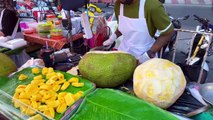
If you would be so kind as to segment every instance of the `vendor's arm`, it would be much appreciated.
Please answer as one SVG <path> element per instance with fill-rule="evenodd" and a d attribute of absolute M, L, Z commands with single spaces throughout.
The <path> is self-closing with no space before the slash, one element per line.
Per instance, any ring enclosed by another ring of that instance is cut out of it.
<path fill-rule="evenodd" d="M 117 25 L 119 21 L 118 19 L 118 16 L 119 12 L 120 4 L 117 0 L 115 3 L 114 12 L 115 10 L 115 16 L 117 21 Z M 123 34 L 118 30 L 118 26 L 115 32 L 115 33 L 117 37 L 117 38 L 121 36 Z"/>
<path fill-rule="evenodd" d="M 8 9 L 7 8 L 4 12 L 2 20 L 2 28 L 1 32 L 3 33 L 2 35 L 5 36 L 11 36 L 18 20 L 18 16 L 17 18 L 15 11 L 13 11 Z M 0 34 L 1 35 L 1 33 Z"/>
<path fill-rule="evenodd" d="M 161 48 L 162 48 L 168 43 L 172 36 L 173 32 L 174 31 L 169 31 L 169 33 L 165 34 L 159 36 L 153 45 L 147 53 L 150 57 L 154 57 L 156 55 L 154 54 L 161 50 Z"/>
<path fill-rule="evenodd" d="M 117 38 L 121 36 L 122 34 L 118 29 L 118 27 L 115 32 L 115 33 L 117 37 Z"/>
<path fill-rule="evenodd" d="M 151 17 L 152 23 L 155 27 L 155 30 L 159 30 L 160 34 L 160 35 L 155 42 L 148 52 L 147 52 L 150 57 L 152 57 L 151 53 L 152 54 L 156 53 L 168 43 L 172 36 L 174 27 L 173 26 L 169 19 L 169 18 L 162 4 L 157 4 L 157 7 L 153 8 L 151 12 Z"/>

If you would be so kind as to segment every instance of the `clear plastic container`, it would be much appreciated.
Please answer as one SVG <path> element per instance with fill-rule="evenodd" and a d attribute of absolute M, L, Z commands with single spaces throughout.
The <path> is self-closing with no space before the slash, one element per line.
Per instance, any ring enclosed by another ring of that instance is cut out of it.
<path fill-rule="evenodd" d="M 39 32 L 42 31 L 50 31 L 51 29 L 51 24 L 39 24 L 38 26 L 38 30 Z"/>
<path fill-rule="evenodd" d="M 63 33 L 61 29 L 52 29 L 50 32 L 51 38 L 54 39 L 59 39 L 63 38 Z"/>
<path fill-rule="evenodd" d="M 51 119 L 51 118 L 38 111 L 30 106 L 17 99 L 13 98 L 12 96 L 8 94 L 4 91 L 0 89 L 0 110 L 1 116 L 5 117 L 3 118 L 18 120 L 23 120 L 21 119 L 27 120 L 32 119 L 34 120 L 33 117 L 36 119 L 37 118 L 39 118 L 37 117 L 44 119 L 42 120 L 46 120 Z M 25 112 L 21 111 L 20 109 L 16 109 L 13 104 L 17 104 L 22 108 L 26 110 Z M 29 115 L 25 114 L 27 113 L 30 111 L 31 114 L 27 114 Z"/>
<path fill-rule="evenodd" d="M 48 37 L 49 33 L 50 35 L 50 31 L 52 26 L 51 24 L 44 23 L 46 24 L 39 24 L 38 27 L 38 33 L 40 37 L 46 37 L 44 38 Z"/>
<path fill-rule="evenodd" d="M 46 19 L 47 23 L 51 23 L 50 22 L 54 25 L 55 25 L 55 21 L 57 21 L 58 20 L 55 15 L 51 14 L 47 15 L 46 14 Z"/>

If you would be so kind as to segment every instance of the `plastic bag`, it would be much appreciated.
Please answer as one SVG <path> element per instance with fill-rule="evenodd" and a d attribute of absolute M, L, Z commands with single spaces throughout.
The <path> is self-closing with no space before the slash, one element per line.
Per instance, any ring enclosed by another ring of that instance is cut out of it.
<path fill-rule="evenodd" d="M 20 71 L 28 67 L 38 67 L 43 68 L 45 65 L 43 60 L 41 59 L 36 59 L 32 58 L 29 60 L 18 69 L 18 71 Z"/>

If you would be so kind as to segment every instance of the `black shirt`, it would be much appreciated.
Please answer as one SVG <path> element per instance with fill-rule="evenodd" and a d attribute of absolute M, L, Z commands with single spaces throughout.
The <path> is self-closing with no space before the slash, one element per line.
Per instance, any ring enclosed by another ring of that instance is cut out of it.
<path fill-rule="evenodd" d="M 2 28 L 1 32 L 3 32 L 5 36 L 11 36 L 18 20 L 18 18 L 16 13 L 17 12 L 9 9 L 5 9 L 5 10 L 3 14 L 2 23 Z M 20 30 L 20 26 L 18 30 L 19 32 Z"/>

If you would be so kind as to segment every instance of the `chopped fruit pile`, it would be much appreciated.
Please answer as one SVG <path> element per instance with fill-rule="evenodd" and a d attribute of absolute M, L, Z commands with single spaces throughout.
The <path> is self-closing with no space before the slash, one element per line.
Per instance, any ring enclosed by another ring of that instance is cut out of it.
<path fill-rule="evenodd" d="M 65 79 L 63 74 L 59 72 L 55 72 L 52 68 L 43 68 L 40 72 L 40 68 L 32 68 L 32 73 L 38 75 L 33 78 L 33 79 L 30 84 L 26 85 L 20 85 L 16 88 L 15 93 L 13 97 L 14 98 L 20 100 L 18 101 L 13 100 L 13 102 L 15 107 L 20 109 L 24 114 L 29 115 L 33 115 L 37 114 L 31 109 L 26 106 L 20 104 L 20 101 L 24 103 L 39 111 L 52 118 L 56 117 L 55 116 L 55 112 L 59 113 L 63 113 L 66 109 L 76 101 L 83 95 L 83 91 L 78 91 L 78 92 L 74 94 L 65 91 L 70 85 L 76 87 L 83 87 L 85 83 L 80 83 L 78 78 L 73 77 L 68 80 Z M 18 79 L 20 80 L 24 80 L 28 78 L 28 76 L 23 74 L 21 74 Z"/>

